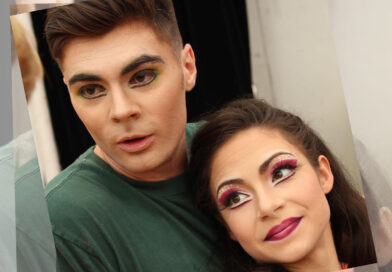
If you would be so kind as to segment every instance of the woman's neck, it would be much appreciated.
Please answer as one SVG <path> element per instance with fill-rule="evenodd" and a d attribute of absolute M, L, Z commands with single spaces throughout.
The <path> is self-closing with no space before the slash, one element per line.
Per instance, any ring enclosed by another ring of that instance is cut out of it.
<path fill-rule="evenodd" d="M 317 271 L 329 271 L 336 271 L 341 269 L 337 254 L 336 249 L 334 244 L 332 231 L 330 225 L 328 226 L 320 238 L 320 239 L 312 251 L 306 256 L 302 259 L 297 262 L 288 264 L 283 264 L 284 268 L 291 272 L 302 271 L 300 272 Z"/>

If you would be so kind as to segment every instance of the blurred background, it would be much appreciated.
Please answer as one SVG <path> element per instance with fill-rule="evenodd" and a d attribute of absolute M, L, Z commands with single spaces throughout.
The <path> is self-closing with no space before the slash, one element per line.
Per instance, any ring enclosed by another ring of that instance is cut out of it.
<path fill-rule="evenodd" d="M 181 32 L 185 42 L 190 42 L 195 51 L 198 70 L 198 77 L 195 89 L 187 95 L 188 121 L 197 120 L 204 113 L 217 109 L 229 101 L 239 97 L 252 96 L 265 99 L 272 104 L 295 113 L 300 116 L 323 137 L 327 144 L 341 161 L 353 179 L 354 186 L 365 194 L 371 219 L 378 255 L 385 271 L 392 271 L 390 263 L 392 253 L 392 216 L 382 208 L 392 208 L 391 186 L 392 170 L 390 166 L 392 158 L 392 125 L 390 121 L 392 94 L 389 90 L 392 86 L 392 2 L 388 0 L 257 0 L 207 1 L 173 0 Z M 26 101 L 18 61 L 12 61 L 13 101 L 12 105 L 13 119 L 12 135 L 16 137 L 30 130 L 30 119 L 45 185 L 60 171 L 71 163 L 93 143 L 87 132 L 72 109 L 67 92 L 56 64 L 50 57 L 42 32 L 47 6 L 38 5 L 31 2 L 26 5 L 19 5 L 19 12 L 37 11 L 14 16 L 24 28 L 30 45 L 37 53 L 42 64 L 42 76 L 38 77 L 28 102 L 30 118 L 26 118 Z M 10 139 L 9 130 L 2 130 L 0 139 L 4 144 Z M 0 108 L 10 111 L 9 98 L 5 97 Z M 385 238 L 382 243 L 376 238 L 380 235 Z"/>

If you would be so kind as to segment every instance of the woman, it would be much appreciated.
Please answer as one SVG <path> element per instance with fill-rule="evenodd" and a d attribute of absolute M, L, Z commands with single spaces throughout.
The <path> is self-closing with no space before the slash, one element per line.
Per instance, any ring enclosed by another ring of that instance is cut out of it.
<path fill-rule="evenodd" d="M 372 263 L 376 261 L 364 199 L 350 185 L 337 161 L 319 137 L 297 116 L 270 106 L 264 102 L 253 99 L 245 99 L 233 102 L 223 109 L 211 115 L 207 122 L 195 136 L 192 146 L 190 166 L 194 180 L 192 184 L 199 206 L 216 219 L 217 227 L 222 228 L 221 250 L 217 250 L 225 262 L 224 271 L 257 271 L 268 266 L 269 271 L 330 271 Z"/>

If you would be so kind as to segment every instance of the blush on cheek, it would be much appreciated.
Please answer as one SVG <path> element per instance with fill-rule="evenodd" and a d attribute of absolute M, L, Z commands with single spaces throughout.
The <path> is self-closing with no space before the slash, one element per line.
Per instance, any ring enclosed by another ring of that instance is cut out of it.
<path fill-rule="evenodd" d="M 314 200 L 312 203 L 314 203 L 312 208 L 314 211 L 314 217 L 313 224 L 318 225 L 320 229 L 323 229 L 327 227 L 330 221 L 330 207 L 325 195 L 320 195 L 320 197 Z"/>
<path fill-rule="evenodd" d="M 304 203 L 309 203 L 309 204 L 313 203 L 317 203 L 323 197 L 326 201 L 325 197 L 325 194 L 324 194 L 317 178 L 312 178 L 314 179 L 309 179 L 308 181 L 303 183 L 297 190 L 297 194 L 302 197 L 301 198 Z"/>
<path fill-rule="evenodd" d="M 256 239 L 259 239 L 255 236 L 258 232 L 256 227 L 258 226 L 257 221 L 257 217 L 256 210 L 252 209 L 251 202 L 244 205 L 239 209 L 229 210 L 222 210 L 221 215 L 226 224 L 229 231 L 232 234 L 232 239 L 240 242 L 247 243 Z"/>

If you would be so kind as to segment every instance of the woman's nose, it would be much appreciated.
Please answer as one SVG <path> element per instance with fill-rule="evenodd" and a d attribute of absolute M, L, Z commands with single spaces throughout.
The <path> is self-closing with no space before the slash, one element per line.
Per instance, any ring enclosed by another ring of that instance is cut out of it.
<path fill-rule="evenodd" d="M 272 188 L 271 188 L 267 190 L 265 189 L 259 189 L 256 194 L 256 201 L 257 205 L 258 217 L 262 220 L 263 220 L 274 215 L 277 211 L 283 208 L 285 202 L 283 196 L 282 196 Z"/>

